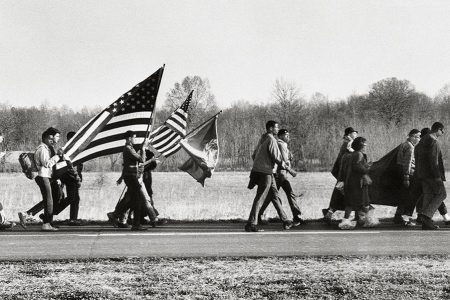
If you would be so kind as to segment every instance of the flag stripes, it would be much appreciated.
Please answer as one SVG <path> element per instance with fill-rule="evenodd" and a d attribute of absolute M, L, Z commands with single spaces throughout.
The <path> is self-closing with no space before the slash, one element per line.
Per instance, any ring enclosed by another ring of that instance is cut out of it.
<path fill-rule="evenodd" d="M 150 136 L 150 143 L 153 148 L 166 158 L 173 154 L 177 152 L 181 147 L 179 143 L 182 137 L 186 136 L 187 118 L 187 112 L 189 108 L 189 105 L 192 99 L 192 95 L 193 91 L 191 91 L 187 98 L 179 108 L 168 118 L 164 124 L 156 129 Z"/>
<path fill-rule="evenodd" d="M 129 130 L 135 131 L 137 137 L 136 142 L 141 143 L 143 142 L 151 121 L 160 84 L 164 68 L 163 66 L 146 79 L 138 84 L 89 121 L 82 127 L 78 131 L 72 139 L 67 142 L 63 149 L 66 155 L 71 159 L 74 164 L 78 164 L 97 157 L 122 152 L 124 145 L 124 133 Z M 57 169 L 62 168 L 64 165 L 57 165 Z"/>

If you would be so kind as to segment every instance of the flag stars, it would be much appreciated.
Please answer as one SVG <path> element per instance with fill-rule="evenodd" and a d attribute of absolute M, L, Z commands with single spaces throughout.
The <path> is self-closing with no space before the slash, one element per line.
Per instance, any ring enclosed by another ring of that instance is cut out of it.
<path fill-rule="evenodd" d="M 111 111 L 116 112 L 118 110 L 115 108 Z"/>
<path fill-rule="evenodd" d="M 128 92 L 127 95 L 130 96 L 133 94 L 130 92 Z"/>
<path fill-rule="evenodd" d="M 140 100 L 137 100 L 137 104 L 140 104 Z"/>
<path fill-rule="evenodd" d="M 142 106 L 143 110 L 145 107 L 145 105 L 143 103 Z"/>
<path fill-rule="evenodd" d="M 122 100 L 120 100 L 120 104 L 123 104 L 125 102 Z"/>

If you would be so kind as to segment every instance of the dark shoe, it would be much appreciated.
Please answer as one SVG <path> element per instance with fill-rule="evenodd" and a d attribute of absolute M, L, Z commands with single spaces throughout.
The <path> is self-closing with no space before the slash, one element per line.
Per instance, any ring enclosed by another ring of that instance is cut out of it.
<path fill-rule="evenodd" d="M 131 229 L 131 231 L 146 231 L 147 229 L 146 227 L 140 226 L 132 226 Z"/>
<path fill-rule="evenodd" d="M 333 213 L 328 209 L 322 209 L 322 214 L 323 212 L 324 217 L 323 219 L 326 224 L 331 225 L 332 221 L 332 217 Z"/>
<path fill-rule="evenodd" d="M 416 223 L 418 224 L 422 224 L 422 217 L 419 213 L 417 216 Z"/>
<path fill-rule="evenodd" d="M 118 223 L 117 226 L 119 228 L 130 228 L 130 225 L 129 225 L 125 223 Z"/>
<path fill-rule="evenodd" d="M 119 223 L 117 218 L 114 213 L 115 212 L 110 212 L 106 214 L 108 215 L 107 216 L 110 223 L 112 224 L 114 228 L 117 228 Z"/>
<path fill-rule="evenodd" d="M 260 228 L 255 225 L 251 224 L 246 224 L 245 227 L 245 231 L 248 232 L 263 232 L 264 230 Z"/>
<path fill-rule="evenodd" d="M 292 228 L 293 226 L 293 222 L 288 220 L 288 221 L 283 222 L 283 228 L 284 230 L 288 230 Z"/>
<path fill-rule="evenodd" d="M 293 221 L 293 226 L 295 227 L 297 226 L 306 224 L 306 221 L 301 218 L 297 217 L 298 218 L 294 218 Z"/>
<path fill-rule="evenodd" d="M 399 214 L 395 214 L 394 218 L 393 219 L 393 223 L 399 225 L 403 225 L 404 223 L 404 221 L 401 215 Z"/>
<path fill-rule="evenodd" d="M 433 221 L 428 217 L 424 215 L 422 215 L 422 230 L 435 230 L 439 229 L 439 226 L 435 225 Z"/>
<path fill-rule="evenodd" d="M 156 221 L 156 225 L 164 225 L 168 223 L 168 220 L 166 219 L 159 219 Z"/>
<path fill-rule="evenodd" d="M 82 225 L 82 221 L 80 220 L 69 220 L 68 225 L 69 226 L 80 226 Z"/>

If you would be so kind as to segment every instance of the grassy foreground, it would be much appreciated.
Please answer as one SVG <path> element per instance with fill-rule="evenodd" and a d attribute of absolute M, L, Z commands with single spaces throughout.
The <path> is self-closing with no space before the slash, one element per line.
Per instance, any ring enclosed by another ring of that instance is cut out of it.
<path fill-rule="evenodd" d="M 155 259 L 151 258 L 77 261 L 46 261 L 0 262 L 0 299 L 9 299 L 300 299 L 450 299 L 450 256 L 446 255 L 432 256 L 360 257 L 327 257 L 243 258 L 229 258 Z"/>

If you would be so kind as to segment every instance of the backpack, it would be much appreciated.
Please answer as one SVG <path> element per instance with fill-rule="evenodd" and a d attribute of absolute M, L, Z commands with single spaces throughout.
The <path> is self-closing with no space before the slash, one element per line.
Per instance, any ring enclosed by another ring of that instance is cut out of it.
<path fill-rule="evenodd" d="M 26 177 L 31 180 L 35 178 L 37 174 L 38 170 L 34 159 L 34 152 L 23 152 L 25 153 L 21 153 L 18 160 L 22 168 L 22 170 Z"/>

